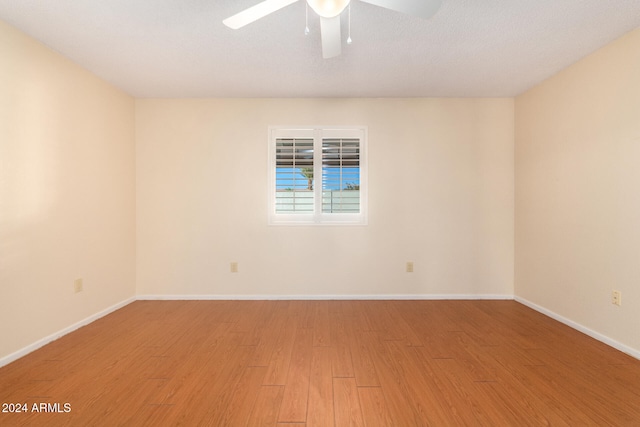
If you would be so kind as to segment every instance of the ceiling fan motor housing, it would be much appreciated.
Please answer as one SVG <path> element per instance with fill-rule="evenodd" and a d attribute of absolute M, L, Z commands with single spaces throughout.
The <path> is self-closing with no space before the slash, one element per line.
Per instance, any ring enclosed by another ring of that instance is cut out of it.
<path fill-rule="evenodd" d="M 341 14 L 351 1 L 349 0 L 307 0 L 308 5 L 320 16 L 326 18 L 332 18 L 337 16 Z"/>

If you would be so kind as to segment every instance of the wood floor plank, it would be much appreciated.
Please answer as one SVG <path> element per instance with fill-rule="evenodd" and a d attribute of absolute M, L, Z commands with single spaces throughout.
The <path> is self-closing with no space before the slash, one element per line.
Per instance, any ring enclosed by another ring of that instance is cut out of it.
<path fill-rule="evenodd" d="M 351 351 L 354 374 L 358 386 L 368 386 L 372 387 L 381 386 L 372 357 L 370 349 L 372 345 L 371 340 L 377 340 L 377 336 L 370 331 L 366 332 L 354 330 L 351 331 L 351 341 L 352 339 Z"/>
<path fill-rule="evenodd" d="M 282 312 L 278 305 L 273 305 L 271 312 L 267 319 L 258 319 L 256 320 L 264 325 L 256 329 L 260 330 L 259 341 L 256 345 L 256 349 L 252 361 L 250 362 L 251 366 L 269 366 L 273 356 L 276 351 L 276 346 L 279 342 L 279 337 L 281 332 L 284 328 L 287 318 Z M 273 370 L 269 374 L 274 375 Z"/>
<path fill-rule="evenodd" d="M 297 327 L 296 323 L 286 319 L 283 325 L 272 353 L 263 385 L 285 385 L 287 380 L 296 333 Z"/>
<path fill-rule="evenodd" d="M 379 361 L 376 366 L 381 376 L 383 371 L 388 371 L 390 375 L 398 385 L 405 400 L 410 404 L 418 425 L 424 422 L 436 425 L 440 425 L 452 421 L 457 424 L 466 424 L 464 417 L 466 412 L 462 413 L 455 407 L 456 396 L 454 391 L 449 388 L 440 387 L 433 374 L 435 367 L 419 359 L 419 347 L 408 347 L 397 341 L 385 341 L 377 352 L 380 356 Z"/>
<path fill-rule="evenodd" d="M 241 375 L 239 382 L 234 386 L 225 408 L 221 409 L 212 406 L 207 413 L 205 419 L 212 425 L 245 426 L 249 421 L 249 417 L 256 401 L 262 386 L 263 379 L 266 373 L 266 367 L 247 367 Z"/>
<path fill-rule="evenodd" d="M 315 301 L 305 300 L 303 301 L 296 301 L 295 308 L 296 306 L 296 320 L 299 324 L 300 328 L 313 330 L 315 317 L 316 307 L 322 304 L 325 301 Z"/>
<path fill-rule="evenodd" d="M 308 427 L 330 427 L 334 426 L 333 383 L 331 361 L 331 349 L 327 347 L 313 347 L 309 385 L 309 396 L 306 423 Z"/>
<path fill-rule="evenodd" d="M 296 336 L 291 356 L 291 360 L 278 420 L 280 422 L 306 422 L 309 391 L 309 386 L 312 351 L 312 329 L 301 328 L 296 330 Z"/>
<path fill-rule="evenodd" d="M 352 339 L 350 335 L 350 331 L 353 326 L 352 317 L 344 315 L 342 308 L 344 304 L 333 304 L 329 306 L 341 308 L 332 312 L 329 318 L 329 322 L 332 347 L 331 346 L 332 368 L 332 373 L 334 377 L 355 377 L 352 354 L 351 355 Z"/>
<path fill-rule="evenodd" d="M 392 427 L 396 425 L 396 423 L 388 410 L 383 391 L 381 387 L 358 387 L 358 393 L 362 410 L 363 418 L 365 426 L 370 427 Z"/>
<path fill-rule="evenodd" d="M 344 378 L 355 377 L 355 372 L 353 366 L 353 361 L 351 351 L 351 347 L 347 345 L 336 345 L 330 348 L 332 364 L 332 377 L 342 377 Z"/>
<path fill-rule="evenodd" d="M 341 311 L 330 313 L 328 318 L 331 340 L 331 345 L 336 345 L 349 346 L 351 341 L 349 332 L 354 326 L 353 316 L 346 315 Z"/>
<path fill-rule="evenodd" d="M 319 301 L 315 306 L 313 322 L 313 346 L 330 346 L 332 342 L 331 338 L 331 334 L 329 310 L 329 301 Z"/>
<path fill-rule="evenodd" d="M 362 410 L 358 394 L 356 383 L 354 378 L 333 378 L 334 392 L 334 397 L 335 425 L 339 427 L 348 426 L 364 427 L 364 422 L 362 415 Z"/>
<path fill-rule="evenodd" d="M 405 342 L 405 344 L 412 346 L 423 346 L 423 341 L 416 332 L 414 328 L 410 326 L 411 324 L 409 318 L 405 316 L 410 310 L 411 304 L 407 304 L 406 301 L 393 301 L 386 309 L 390 325 L 393 325 L 394 334 L 396 338 Z"/>
<path fill-rule="evenodd" d="M 210 425 L 292 426 L 372 425 L 377 426 L 506 425 L 559 426 L 592 425 L 640 426 L 640 361 L 513 301 L 136 301 L 0 369 L 0 401 L 57 408 L 56 404 L 70 404 L 71 413 L 30 412 L 21 414 L 0 412 L 0 426 Z"/>
<path fill-rule="evenodd" d="M 409 384 L 405 382 L 402 375 L 396 368 L 395 363 L 386 348 L 385 343 L 378 340 L 375 332 L 370 331 L 364 334 L 367 348 L 370 353 L 372 362 L 375 366 L 378 372 L 377 377 L 379 386 L 383 391 L 388 410 L 392 418 L 397 425 L 410 426 L 418 426 L 429 425 L 428 419 L 419 417 L 410 398 L 412 393 L 409 387 Z"/>
<path fill-rule="evenodd" d="M 269 427 L 276 426 L 279 411 L 284 393 L 284 386 L 266 386 L 262 385 L 258 393 L 247 422 L 247 427 Z"/>

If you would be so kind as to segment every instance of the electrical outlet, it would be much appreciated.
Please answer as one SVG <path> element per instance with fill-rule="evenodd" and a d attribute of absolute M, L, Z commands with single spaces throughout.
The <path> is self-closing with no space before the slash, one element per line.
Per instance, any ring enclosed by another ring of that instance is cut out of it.
<path fill-rule="evenodd" d="M 621 292 L 617 290 L 613 290 L 612 293 L 612 304 L 619 306 L 621 306 Z"/>
<path fill-rule="evenodd" d="M 83 291 L 83 281 L 81 278 L 74 280 L 74 292 L 77 293 Z"/>
<path fill-rule="evenodd" d="M 238 262 L 231 262 L 230 265 L 230 272 L 233 273 L 238 273 Z"/>
<path fill-rule="evenodd" d="M 412 273 L 414 270 L 414 263 L 410 261 L 409 260 L 406 264 L 406 272 L 408 273 Z"/>

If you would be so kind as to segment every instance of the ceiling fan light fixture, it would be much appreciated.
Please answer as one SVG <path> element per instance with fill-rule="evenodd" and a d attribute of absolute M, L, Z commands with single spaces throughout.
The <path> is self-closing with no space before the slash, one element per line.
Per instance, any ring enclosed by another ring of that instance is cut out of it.
<path fill-rule="evenodd" d="M 340 15 L 349 4 L 351 0 L 307 0 L 308 5 L 320 16 L 326 18 L 332 18 Z"/>

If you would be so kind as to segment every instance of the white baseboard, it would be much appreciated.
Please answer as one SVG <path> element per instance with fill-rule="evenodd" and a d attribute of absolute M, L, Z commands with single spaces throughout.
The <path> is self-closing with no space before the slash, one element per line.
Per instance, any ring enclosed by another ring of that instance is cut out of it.
<path fill-rule="evenodd" d="M 208 295 L 197 294 L 193 295 L 180 294 L 176 295 L 138 295 L 137 300 L 513 300 L 513 295 L 493 294 L 395 294 L 371 295 L 272 295 L 222 295 L 218 294 Z"/>
<path fill-rule="evenodd" d="M 608 337 L 560 315 L 523 298 L 517 296 L 513 298 L 518 302 L 553 319 L 558 321 L 591 337 L 620 351 L 640 360 L 640 350 L 635 349 L 625 345 Z"/>
<path fill-rule="evenodd" d="M 0 359 L 0 367 L 4 366 L 34 351 L 55 340 L 80 328 L 93 322 L 98 319 L 107 315 L 135 301 L 136 297 L 131 297 L 90 316 L 72 325 L 54 333 L 35 342 L 15 352 L 1 358 Z"/>

